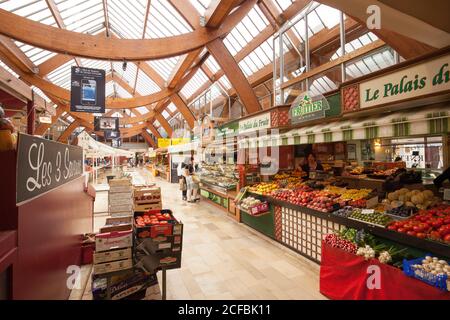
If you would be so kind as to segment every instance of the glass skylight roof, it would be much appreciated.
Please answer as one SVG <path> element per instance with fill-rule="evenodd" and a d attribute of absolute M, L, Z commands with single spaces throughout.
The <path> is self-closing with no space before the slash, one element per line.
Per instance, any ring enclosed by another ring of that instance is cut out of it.
<path fill-rule="evenodd" d="M 117 30 L 124 38 L 135 39 L 139 39 L 143 38 L 144 32 L 143 30 L 147 4 L 148 0 L 110 0 L 107 2 L 108 6 L 108 13 L 110 26 Z"/>
<path fill-rule="evenodd" d="M 63 20 L 67 30 L 83 33 L 94 33 L 94 31 L 104 28 L 104 17 L 103 4 L 102 0 L 55 0 L 55 2 Z"/>
<path fill-rule="evenodd" d="M 136 91 L 141 95 L 147 95 L 160 91 L 160 89 L 156 83 L 152 80 L 141 70 L 139 70 L 137 80 L 136 87 Z"/>
<path fill-rule="evenodd" d="M 176 106 L 172 103 L 171 102 L 168 106 L 169 111 L 172 113 L 176 111 L 177 110 Z"/>
<path fill-rule="evenodd" d="M 205 82 L 209 81 L 207 77 L 204 72 L 200 69 L 196 72 L 196 73 L 192 78 L 192 79 L 188 81 L 181 91 L 181 92 L 184 96 L 188 98 L 192 96 Z"/>
<path fill-rule="evenodd" d="M 168 1 L 164 0 L 152 0 L 151 3 L 150 14 L 148 20 L 147 28 L 145 32 L 146 38 L 159 38 L 178 35 L 190 32 L 193 30 L 189 25 L 180 15 L 172 5 Z"/>
<path fill-rule="evenodd" d="M 172 71 L 176 65 L 180 57 L 174 57 L 170 58 L 156 60 L 153 60 L 148 62 L 159 74 L 164 80 L 167 80 L 171 74 Z"/>
<path fill-rule="evenodd" d="M 273 41 L 272 36 L 242 60 L 239 65 L 246 76 L 248 77 L 273 61 Z"/>
<path fill-rule="evenodd" d="M 190 1 L 192 4 L 202 16 L 204 15 L 206 10 L 210 4 L 211 2 L 211 0 L 190 0 Z"/>
<path fill-rule="evenodd" d="M 268 25 L 268 22 L 264 15 L 259 8 L 260 7 L 255 6 L 248 14 L 227 36 L 224 40 L 225 45 L 233 56 L 238 52 L 256 36 Z"/>
<path fill-rule="evenodd" d="M 140 107 L 135 108 L 135 110 L 136 110 L 141 114 L 145 114 L 149 111 L 148 110 L 146 107 L 142 106 Z"/>
<path fill-rule="evenodd" d="M 74 60 L 70 60 L 47 75 L 47 77 L 52 83 L 61 87 L 65 89 L 70 89 L 70 85 L 71 69 L 72 66 L 76 66 L 76 64 Z"/>

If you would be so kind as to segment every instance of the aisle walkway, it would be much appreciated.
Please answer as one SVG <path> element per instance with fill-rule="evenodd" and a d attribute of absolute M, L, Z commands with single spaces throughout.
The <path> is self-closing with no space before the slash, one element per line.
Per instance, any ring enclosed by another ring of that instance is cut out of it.
<path fill-rule="evenodd" d="M 203 201 L 198 204 L 190 204 L 182 201 L 178 185 L 150 177 L 146 169 L 138 171 L 139 181 L 155 181 L 162 189 L 163 207 L 171 209 L 176 217 L 184 222 L 184 238 L 182 264 L 182 268 L 168 271 L 167 292 L 167 299 L 325 299 L 319 292 L 319 270 L 318 266 L 267 238 L 225 216 L 223 212 Z"/>

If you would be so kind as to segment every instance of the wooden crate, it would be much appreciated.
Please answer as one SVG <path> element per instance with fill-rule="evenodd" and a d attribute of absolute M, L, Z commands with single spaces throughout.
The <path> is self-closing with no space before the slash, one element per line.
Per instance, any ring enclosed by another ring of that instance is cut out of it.
<path fill-rule="evenodd" d="M 144 204 L 138 204 L 134 206 L 134 210 L 137 211 L 145 211 L 158 209 L 162 209 L 162 203 L 160 202 L 156 203 Z"/>

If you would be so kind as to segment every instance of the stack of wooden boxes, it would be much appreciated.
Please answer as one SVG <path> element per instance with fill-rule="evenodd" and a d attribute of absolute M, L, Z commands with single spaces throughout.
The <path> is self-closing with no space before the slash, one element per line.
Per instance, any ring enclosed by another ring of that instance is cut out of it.
<path fill-rule="evenodd" d="M 100 229 L 100 233 L 96 235 L 96 250 L 93 257 L 94 263 L 92 281 L 92 292 L 94 300 L 144 299 L 160 299 L 161 297 L 157 279 L 155 273 L 148 273 L 140 268 L 136 268 L 133 262 L 133 236 L 132 217 L 123 217 L 119 218 L 110 218 L 106 220 L 106 225 Z"/>
<path fill-rule="evenodd" d="M 122 178 L 120 179 L 113 179 L 109 181 L 109 186 L 110 188 L 108 198 L 109 196 L 109 212 L 112 217 L 132 216 L 133 206 L 133 189 L 130 178 Z"/>
<path fill-rule="evenodd" d="M 135 186 L 133 194 L 134 204 L 134 211 L 144 211 L 162 209 L 162 205 L 161 192 L 160 188 L 155 186 Z"/>

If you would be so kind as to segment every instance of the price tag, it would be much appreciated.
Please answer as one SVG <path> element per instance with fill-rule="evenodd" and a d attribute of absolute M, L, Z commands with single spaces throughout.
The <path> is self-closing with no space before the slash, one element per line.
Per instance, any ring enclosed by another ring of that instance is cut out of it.
<path fill-rule="evenodd" d="M 374 209 L 364 209 L 360 212 L 363 214 L 372 214 L 374 213 Z"/>

